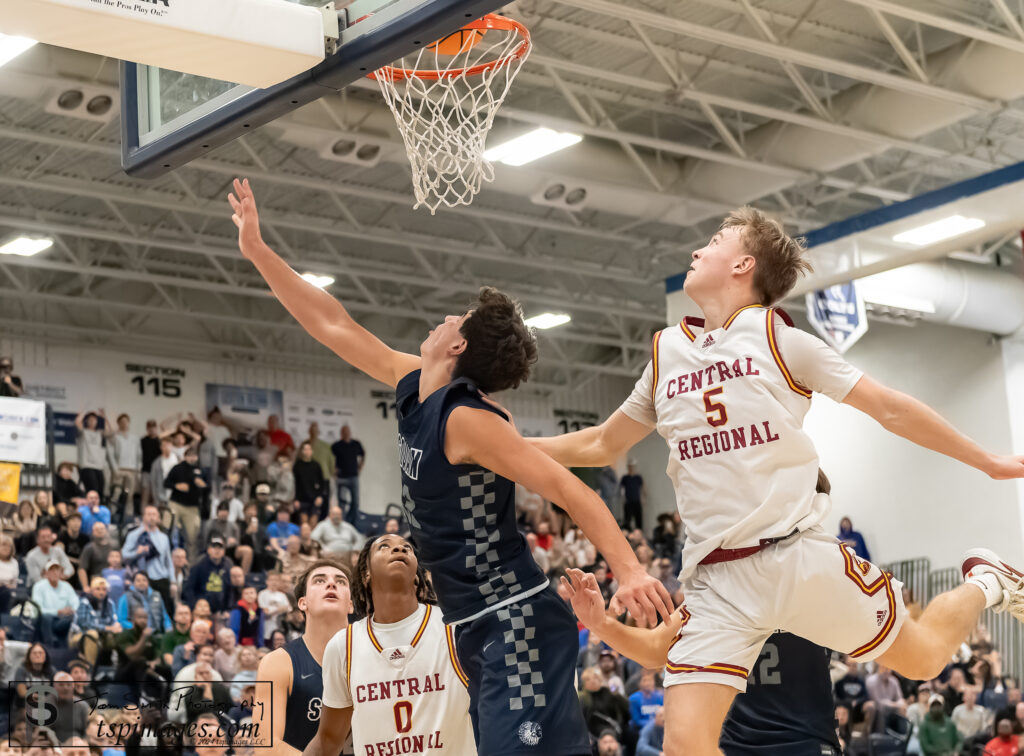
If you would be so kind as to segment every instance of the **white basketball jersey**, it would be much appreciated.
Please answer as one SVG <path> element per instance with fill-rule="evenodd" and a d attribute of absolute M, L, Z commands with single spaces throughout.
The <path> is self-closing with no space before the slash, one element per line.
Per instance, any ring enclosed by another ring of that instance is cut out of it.
<path fill-rule="evenodd" d="M 669 444 L 668 474 L 673 483 L 686 536 L 682 577 L 690 576 L 702 559 L 717 548 L 735 549 L 759 545 L 759 540 L 785 536 L 797 529 L 804 530 L 820 523 L 829 509 L 828 497 L 815 495 L 819 456 L 801 426 L 810 404 L 811 392 L 794 382 L 777 348 L 774 329 L 779 316 L 777 311 L 753 305 L 736 312 L 721 328 L 705 333 L 700 320 L 689 318 L 656 334 L 653 343 L 653 400 L 659 433 Z"/>
<path fill-rule="evenodd" d="M 463 756 L 477 753 L 470 715 L 466 676 L 458 664 L 452 630 L 442 622 L 440 610 L 427 605 L 421 622 L 404 645 L 384 648 L 378 641 L 368 617 L 348 627 L 346 642 L 346 669 L 353 706 L 352 734 L 355 753 L 359 756 L 398 756 L 402 754 L 419 754 Z"/>

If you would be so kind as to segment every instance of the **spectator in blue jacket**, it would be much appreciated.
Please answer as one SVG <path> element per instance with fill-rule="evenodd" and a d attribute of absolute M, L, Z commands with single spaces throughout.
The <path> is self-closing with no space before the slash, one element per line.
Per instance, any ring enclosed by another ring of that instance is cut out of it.
<path fill-rule="evenodd" d="M 81 527 L 81 532 L 91 534 L 92 532 L 92 525 L 97 521 L 103 522 L 109 529 L 111 522 L 111 514 L 109 508 L 101 503 L 100 495 L 97 491 L 91 490 L 86 495 L 86 503 L 82 505 L 78 508 L 78 512 L 81 516 L 82 520 Z"/>
<path fill-rule="evenodd" d="M 636 750 L 636 756 L 663 756 L 664 732 L 664 708 L 658 707 L 652 720 L 641 730 Z"/>
<path fill-rule="evenodd" d="M 171 621 L 160 594 L 150 587 L 148 576 L 145 572 L 140 571 L 135 574 L 132 582 L 118 603 L 118 620 L 125 629 L 131 629 L 134 609 L 140 607 L 146 609 L 148 616 L 148 625 L 158 636 L 171 628 Z"/>
<path fill-rule="evenodd" d="M 272 548 L 276 549 L 281 556 L 285 553 L 288 538 L 293 535 L 300 535 L 300 528 L 295 524 L 291 522 L 291 508 L 287 504 L 278 508 L 275 521 L 266 527 L 266 534 Z"/>
<path fill-rule="evenodd" d="M 840 529 L 838 535 L 839 540 L 853 549 L 857 557 L 866 561 L 870 561 L 870 555 L 864 539 L 860 532 L 853 530 L 852 525 L 852 520 L 848 517 L 844 517 L 840 523 Z"/>
<path fill-rule="evenodd" d="M 656 673 L 651 670 L 645 670 L 641 677 L 638 690 L 629 697 L 631 720 L 637 730 L 641 730 L 654 719 L 655 712 L 663 706 L 664 698 L 663 691 L 656 688 Z"/>

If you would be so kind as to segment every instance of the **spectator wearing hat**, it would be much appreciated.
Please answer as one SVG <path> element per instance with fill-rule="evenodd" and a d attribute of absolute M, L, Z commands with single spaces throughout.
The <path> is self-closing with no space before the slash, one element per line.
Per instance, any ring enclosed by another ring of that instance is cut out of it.
<path fill-rule="evenodd" d="M 96 664 L 100 652 L 112 650 L 115 637 L 123 629 L 117 618 L 115 605 L 109 594 L 108 582 L 102 576 L 95 576 L 89 584 L 90 592 L 83 594 L 80 598 L 72 627 L 71 644 L 79 648 L 83 656 L 92 664 Z"/>
<path fill-rule="evenodd" d="M 141 524 L 129 532 L 125 540 L 122 552 L 124 560 L 133 567 L 146 573 L 150 582 L 150 586 L 160 594 L 167 609 L 173 606 L 171 584 L 175 573 L 170 538 L 159 528 L 160 514 L 158 506 L 152 503 L 143 507 Z"/>
<path fill-rule="evenodd" d="M 135 614 L 135 610 L 141 607 L 146 610 L 148 617 L 147 625 L 157 634 L 161 634 L 171 628 L 171 621 L 161 595 L 150 586 L 148 576 L 145 572 L 140 570 L 134 575 L 132 582 L 118 603 L 118 620 L 126 629 L 131 629 Z"/>
<path fill-rule="evenodd" d="M 598 660 L 598 668 L 602 675 L 604 685 L 613 693 L 624 696 L 625 694 L 625 685 L 620 673 L 618 661 L 616 653 L 610 649 L 605 649 L 600 652 Z"/>
<path fill-rule="evenodd" d="M 945 701 L 942 695 L 932 694 L 929 699 L 929 710 L 920 727 L 919 742 L 922 756 L 956 756 L 961 740 L 959 733 L 952 721 L 945 713 Z"/>
<path fill-rule="evenodd" d="M 32 600 L 40 607 L 40 630 L 44 644 L 51 646 L 67 644 L 72 622 L 79 603 L 77 593 L 67 581 L 62 579 L 64 568 L 60 560 L 52 557 L 46 564 L 44 570 L 44 577 L 34 584 L 32 590 Z"/>
<path fill-rule="evenodd" d="M 173 467 L 164 482 L 164 486 L 171 490 L 170 501 L 170 509 L 181 524 L 186 536 L 189 555 L 191 560 L 199 551 L 198 539 L 201 525 L 201 508 L 204 493 L 209 487 L 198 464 L 198 452 L 194 446 L 185 448 L 183 461 Z"/>
<path fill-rule="evenodd" d="M 225 552 L 227 556 L 235 560 L 235 550 L 239 543 L 240 532 L 237 524 L 229 519 L 231 505 L 229 500 L 222 500 L 217 505 L 214 519 L 208 521 L 203 524 L 200 537 L 200 545 L 205 552 L 212 537 L 220 537 L 225 545 Z"/>
<path fill-rule="evenodd" d="M 622 477 L 619 483 L 619 488 L 623 495 L 623 527 L 628 530 L 634 527 L 643 530 L 643 509 L 646 498 L 646 491 L 643 478 L 637 471 L 637 463 L 635 459 L 629 459 L 627 467 L 627 474 Z"/>
<path fill-rule="evenodd" d="M 227 603 L 231 568 L 233 564 L 231 560 L 225 556 L 225 540 L 220 536 L 214 535 L 210 539 L 205 555 L 191 568 L 184 592 L 184 601 L 193 606 L 198 599 L 206 599 L 213 613 L 218 614 L 230 611 L 231 607 Z"/>
<path fill-rule="evenodd" d="M 276 514 L 280 505 L 271 498 L 272 490 L 270 484 L 265 482 L 255 484 L 257 485 L 253 489 L 254 503 L 257 505 L 260 522 L 264 524 L 269 524 L 276 518 Z"/>
<path fill-rule="evenodd" d="M 97 696 L 96 690 L 91 684 L 91 679 L 92 665 L 81 659 L 74 659 L 67 664 L 67 670 L 71 676 L 74 682 L 74 694 L 77 700 L 89 702 L 87 701 L 96 700 Z"/>
<path fill-rule="evenodd" d="M 51 559 L 56 559 L 61 565 L 63 569 L 62 578 L 68 580 L 75 573 L 70 561 L 60 545 L 56 543 L 56 535 L 50 525 L 40 525 L 36 532 L 36 546 L 25 556 L 26 584 L 33 585 L 41 579 L 46 566 Z"/>

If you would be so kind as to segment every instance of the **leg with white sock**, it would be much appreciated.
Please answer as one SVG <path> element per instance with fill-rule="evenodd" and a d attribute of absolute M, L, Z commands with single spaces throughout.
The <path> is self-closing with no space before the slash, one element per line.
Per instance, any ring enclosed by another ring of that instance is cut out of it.
<path fill-rule="evenodd" d="M 896 640 L 879 661 L 905 677 L 921 680 L 931 679 L 937 676 L 976 626 L 983 611 L 987 608 L 1003 611 L 1021 605 L 1024 594 L 1024 574 L 1004 563 L 992 551 L 975 548 L 964 555 L 962 566 L 965 584 L 932 600 L 918 620 L 906 620 Z"/>

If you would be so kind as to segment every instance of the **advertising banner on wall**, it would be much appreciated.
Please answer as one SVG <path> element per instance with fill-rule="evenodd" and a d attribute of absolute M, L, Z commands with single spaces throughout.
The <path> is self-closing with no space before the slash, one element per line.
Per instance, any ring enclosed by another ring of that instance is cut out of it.
<path fill-rule="evenodd" d="M 54 420 L 54 444 L 74 445 L 76 441 L 75 417 L 82 411 L 95 411 L 106 406 L 106 394 L 103 383 L 96 374 L 83 370 L 70 371 L 45 368 L 26 368 L 19 371 L 25 386 L 25 397 L 47 403 L 52 407 Z"/>
<path fill-rule="evenodd" d="M 311 423 L 316 422 L 319 428 L 319 436 L 323 441 L 332 442 L 339 439 L 341 427 L 347 424 L 352 426 L 356 403 L 352 399 L 292 392 L 285 392 L 285 411 L 284 426 L 297 445 L 309 437 L 308 429 Z"/>
<path fill-rule="evenodd" d="M 18 503 L 20 490 L 20 482 L 21 464 L 0 462 L 0 516 L 9 517 L 11 509 Z"/>
<path fill-rule="evenodd" d="M 255 430 L 267 427 L 267 421 L 271 415 L 276 415 L 283 423 L 283 391 L 273 389 L 206 383 L 206 409 L 207 413 L 215 407 L 219 408 L 225 420 L 238 431 L 251 436 Z"/>
<path fill-rule="evenodd" d="M 17 398 L 0 398 L 0 461 L 18 463 L 44 465 L 48 463 L 46 437 L 46 403 L 39 401 Z"/>

